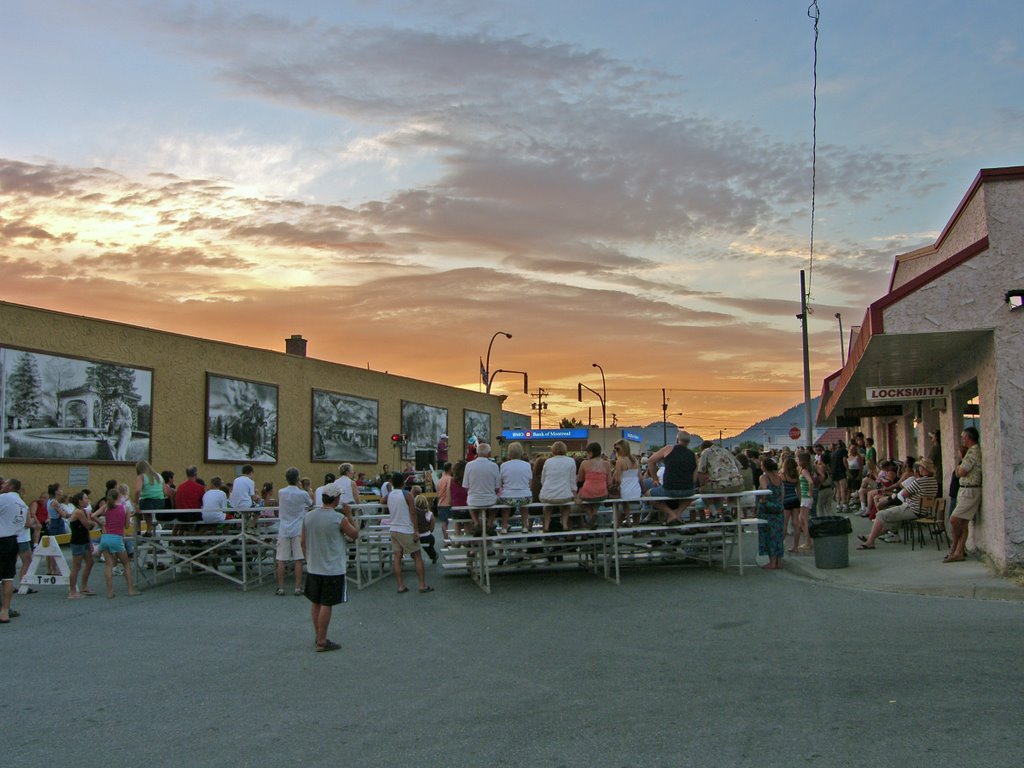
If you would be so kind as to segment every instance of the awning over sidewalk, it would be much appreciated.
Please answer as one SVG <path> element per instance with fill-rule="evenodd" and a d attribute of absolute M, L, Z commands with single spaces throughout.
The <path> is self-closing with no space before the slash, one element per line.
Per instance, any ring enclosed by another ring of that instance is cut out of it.
<path fill-rule="evenodd" d="M 964 353 L 983 344 L 992 333 L 990 329 L 926 333 L 880 334 L 868 338 L 856 361 L 851 358 L 845 367 L 827 379 L 817 419 L 818 426 L 830 426 L 849 410 L 886 407 L 879 403 L 868 401 L 867 388 L 885 385 L 925 385 L 942 384 L 953 376 L 952 363 Z M 851 416 L 871 416 L 868 412 L 854 411 Z"/>
<path fill-rule="evenodd" d="M 864 417 L 878 414 L 859 412 L 849 413 L 850 409 L 862 409 L 879 405 L 868 400 L 866 390 L 873 386 L 941 385 L 951 378 L 950 364 L 960 355 L 987 341 L 993 332 L 991 327 L 956 328 L 944 318 L 944 307 L 935 305 L 925 289 L 931 283 L 948 274 L 988 249 L 988 237 L 982 237 L 959 252 L 912 278 L 874 302 L 868 307 L 858 335 L 851 345 L 845 366 L 825 379 L 817 421 L 818 426 L 834 426 L 842 416 Z"/>

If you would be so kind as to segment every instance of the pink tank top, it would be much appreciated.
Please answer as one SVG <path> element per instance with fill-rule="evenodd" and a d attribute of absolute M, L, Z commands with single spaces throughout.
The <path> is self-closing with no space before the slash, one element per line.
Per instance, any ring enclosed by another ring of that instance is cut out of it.
<path fill-rule="evenodd" d="M 127 513 L 123 504 L 117 504 L 107 508 L 104 513 L 104 534 L 124 536 L 127 517 Z"/>
<path fill-rule="evenodd" d="M 587 470 L 584 476 L 584 483 L 579 492 L 580 498 L 596 498 L 608 495 L 607 473 L 602 470 Z"/>

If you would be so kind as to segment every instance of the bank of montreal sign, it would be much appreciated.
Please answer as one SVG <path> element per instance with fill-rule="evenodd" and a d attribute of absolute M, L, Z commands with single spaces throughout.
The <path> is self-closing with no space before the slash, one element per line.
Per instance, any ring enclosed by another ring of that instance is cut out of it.
<path fill-rule="evenodd" d="M 944 398 L 948 395 L 946 386 L 928 385 L 913 385 L 911 386 L 885 386 L 867 387 L 866 392 L 866 399 L 871 402 L 903 401 L 912 400 L 922 400 L 938 398 Z"/>
<path fill-rule="evenodd" d="M 587 429 L 561 429 L 541 430 L 503 430 L 502 435 L 506 440 L 532 440 L 555 439 L 587 439 L 589 433 Z"/>

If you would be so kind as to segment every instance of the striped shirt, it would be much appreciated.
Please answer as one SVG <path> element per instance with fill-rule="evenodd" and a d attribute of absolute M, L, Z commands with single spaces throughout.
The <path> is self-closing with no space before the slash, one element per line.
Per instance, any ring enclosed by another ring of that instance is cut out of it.
<path fill-rule="evenodd" d="M 934 497 L 938 495 L 938 484 L 934 476 L 910 477 L 904 484 L 901 494 L 908 509 L 918 515 L 921 514 L 920 506 L 922 497 Z"/>

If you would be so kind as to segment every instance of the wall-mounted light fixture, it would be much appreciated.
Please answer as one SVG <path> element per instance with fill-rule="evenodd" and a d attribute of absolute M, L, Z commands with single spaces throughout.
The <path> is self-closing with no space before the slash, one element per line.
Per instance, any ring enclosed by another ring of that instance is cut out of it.
<path fill-rule="evenodd" d="M 1017 289 L 1019 290 L 1010 290 L 1005 293 L 1005 300 L 1011 310 L 1021 309 L 1024 304 L 1024 290 Z"/>

